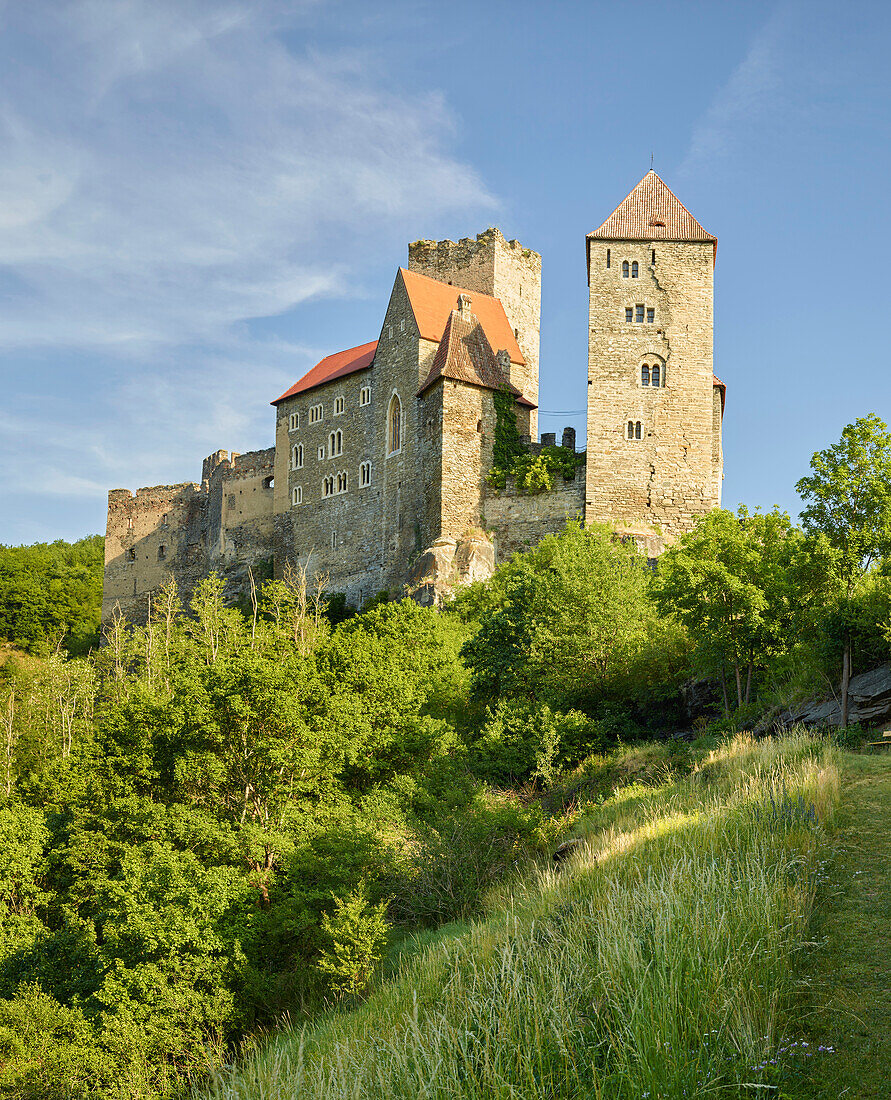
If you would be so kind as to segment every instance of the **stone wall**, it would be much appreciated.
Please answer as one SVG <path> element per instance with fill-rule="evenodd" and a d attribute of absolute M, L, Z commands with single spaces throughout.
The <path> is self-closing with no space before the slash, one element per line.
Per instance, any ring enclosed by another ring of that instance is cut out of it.
<path fill-rule="evenodd" d="M 196 584 L 211 571 L 218 571 L 227 583 L 227 598 L 235 601 L 249 586 L 248 571 L 267 572 L 274 553 L 273 488 L 273 449 L 238 455 L 219 450 L 204 461 L 202 485 L 191 483 L 140 488 L 135 494 L 125 489 L 110 491 L 106 535 L 102 619 L 107 623 L 117 609 L 133 622 L 145 622 L 152 597 L 162 585 L 175 578 L 183 600 L 187 601 Z"/>
<path fill-rule="evenodd" d="M 512 363 L 510 380 L 533 404 L 538 405 L 541 285 L 541 256 L 515 240 L 507 241 L 498 229 L 490 228 L 473 239 L 463 238 L 457 242 L 420 240 L 409 244 L 409 269 L 446 283 L 500 298 L 526 362 L 525 368 Z M 537 410 L 532 410 L 530 428 L 533 439 L 537 434 Z"/>
<path fill-rule="evenodd" d="M 661 531 L 670 537 L 689 529 L 697 517 L 720 504 L 720 418 L 716 416 L 712 342 L 713 324 L 712 296 L 714 251 L 712 242 L 588 240 L 590 285 L 586 520 L 615 523 L 635 535 Z M 642 386 L 641 365 L 659 366 L 662 386 Z M 639 278 L 623 278 L 622 263 L 638 263 Z M 641 438 L 628 439 L 628 422 L 642 425 Z M 635 320 L 638 307 L 644 308 L 644 323 Z M 653 322 L 646 322 L 646 309 L 654 309 Z M 628 323 L 625 318 L 629 307 L 635 319 Z"/>
<path fill-rule="evenodd" d="M 551 491 L 531 494 L 518 491 L 510 477 L 503 491 L 486 486 L 483 502 L 483 525 L 495 544 L 495 564 L 500 565 L 517 552 L 525 551 L 536 545 L 547 535 L 559 533 L 570 520 L 585 520 L 585 470 L 579 467 L 574 480 L 567 481 L 557 474 Z"/>

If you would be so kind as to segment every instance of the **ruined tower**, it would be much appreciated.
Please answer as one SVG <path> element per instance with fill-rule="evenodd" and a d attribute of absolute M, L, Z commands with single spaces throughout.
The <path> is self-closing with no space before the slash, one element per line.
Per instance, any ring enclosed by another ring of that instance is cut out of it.
<path fill-rule="evenodd" d="M 696 518 L 720 504 L 722 472 L 721 428 L 724 388 L 713 372 L 713 275 L 717 242 L 692 216 L 655 172 L 650 171 L 600 227 L 588 235 L 589 333 L 586 521 L 614 522 L 619 529 L 643 538 L 662 535 L 670 538 L 690 528 Z"/>
<path fill-rule="evenodd" d="M 419 273 L 441 282 L 496 298 L 501 301 L 525 360 L 523 367 L 513 369 L 509 381 L 536 407 L 538 403 L 541 288 L 541 256 L 514 240 L 507 241 L 498 228 L 490 228 L 473 239 L 465 238 L 456 242 L 421 240 L 409 244 L 409 271 Z M 537 438 L 537 407 L 531 410 L 530 428 L 533 438 Z"/>

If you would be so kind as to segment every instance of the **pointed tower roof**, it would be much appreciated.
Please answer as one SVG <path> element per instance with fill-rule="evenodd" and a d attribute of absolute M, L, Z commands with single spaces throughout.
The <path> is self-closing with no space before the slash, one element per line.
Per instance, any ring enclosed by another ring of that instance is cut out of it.
<path fill-rule="evenodd" d="M 669 240 L 713 242 L 716 246 L 717 238 L 707 232 L 677 198 L 660 177 L 651 169 L 600 227 L 589 234 L 589 238 L 616 240 Z"/>
<path fill-rule="evenodd" d="M 506 390 L 527 405 L 531 404 L 508 381 L 494 354 L 484 327 L 476 313 L 472 312 L 470 296 L 462 293 L 458 298 L 458 308 L 451 311 L 440 339 L 439 346 L 428 374 L 418 392 L 422 393 L 441 377 L 485 388 Z"/>

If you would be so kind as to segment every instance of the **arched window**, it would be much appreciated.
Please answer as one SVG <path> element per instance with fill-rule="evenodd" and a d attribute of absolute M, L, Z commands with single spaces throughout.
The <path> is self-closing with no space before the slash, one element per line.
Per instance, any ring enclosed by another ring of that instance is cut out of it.
<path fill-rule="evenodd" d="M 630 440 L 634 438 L 634 422 L 629 420 L 627 423 L 627 438 Z"/>
<path fill-rule="evenodd" d="M 635 422 L 635 439 L 640 440 L 642 436 L 642 426 L 640 421 Z"/>
<path fill-rule="evenodd" d="M 394 394 L 390 403 L 388 421 L 388 454 L 393 454 L 401 451 L 401 427 L 402 411 L 401 402 L 398 396 Z"/>
<path fill-rule="evenodd" d="M 337 449 L 336 453 L 341 456 L 343 449 L 343 434 L 341 430 L 338 430 L 336 434 L 336 445 Z"/>
<path fill-rule="evenodd" d="M 629 278 L 629 263 L 627 260 L 622 262 L 622 274 L 623 278 Z"/>
<path fill-rule="evenodd" d="M 637 261 L 634 261 L 631 266 L 631 277 L 635 279 L 639 277 L 639 266 Z"/>
<path fill-rule="evenodd" d="M 647 364 L 643 364 L 641 368 L 641 386 L 649 386 L 650 382 L 650 369 Z M 655 367 L 654 371 L 658 369 Z"/>
<path fill-rule="evenodd" d="M 658 364 L 654 364 L 652 368 L 652 385 L 658 388 L 661 384 L 660 379 L 660 367 Z"/>

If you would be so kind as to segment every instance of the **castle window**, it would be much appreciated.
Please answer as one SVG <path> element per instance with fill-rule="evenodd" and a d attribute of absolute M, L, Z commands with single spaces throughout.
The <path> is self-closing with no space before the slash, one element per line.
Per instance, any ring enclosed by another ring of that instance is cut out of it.
<path fill-rule="evenodd" d="M 606 255 L 606 266 L 608 270 L 611 266 L 611 250 L 607 248 Z"/>
<path fill-rule="evenodd" d="M 633 421 L 629 420 L 627 423 L 627 440 L 640 440 L 642 437 L 642 423 L 639 421 Z"/>
<path fill-rule="evenodd" d="M 371 392 L 370 387 L 364 387 L 360 389 L 359 402 L 359 406 L 367 406 L 371 400 Z"/>
<path fill-rule="evenodd" d="M 323 404 L 317 404 L 319 405 L 312 406 L 309 411 L 309 415 L 310 423 L 317 423 L 323 419 Z"/>
<path fill-rule="evenodd" d="M 390 403 L 388 419 L 388 444 L 387 449 L 388 455 L 398 453 L 401 449 L 402 408 L 399 396 L 394 394 Z"/>
<path fill-rule="evenodd" d="M 658 388 L 661 384 L 660 379 L 660 368 L 658 364 L 654 364 L 652 368 L 652 385 Z"/>
<path fill-rule="evenodd" d="M 302 488 L 301 486 L 295 486 L 292 490 L 292 506 L 296 506 L 302 504 L 303 497 Z"/>
<path fill-rule="evenodd" d="M 127 560 L 131 562 L 136 562 L 136 552 L 135 548 L 132 548 L 127 551 Z"/>
<path fill-rule="evenodd" d="M 292 451 L 292 469 L 299 469 L 303 467 L 304 463 L 304 451 L 303 444 L 293 446 Z"/>
<path fill-rule="evenodd" d="M 328 497 L 334 494 L 335 488 L 335 480 L 333 476 L 329 476 L 324 478 L 323 482 L 322 497 Z"/>
<path fill-rule="evenodd" d="M 337 493 L 345 493 L 348 489 L 348 474 L 345 470 L 337 474 L 336 489 Z"/>
<path fill-rule="evenodd" d="M 637 279 L 639 276 L 639 266 L 637 261 L 634 261 L 631 266 L 631 277 Z"/>
<path fill-rule="evenodd" d="M 650 370 L 648 364 L 643 364 L 641 368 L 641 386 L 650 386 Z M 655 372 L 659 369 L 654 367 L 654 378 L 655 376 Z"/>
<path fill-rule="evenodd" d="M 635 321 L 641 324 L 644 320 L 644 304 L 637 304 L 635 307 Z"/>
<path fill-rule="evenodd" d="M 393 329 L 391 324 L 387 328 L 388 339 L 392 341 L 393 335 Z"/>
<path fill-rule="evenodd" d="M 403 333 L 405 332 L 405 324 L 406 324 L 404 319 L 403 318 L 400 322 L 400 332 Z"/>
<path fill-rule="evenodd" d="M 364 462 L 360 464 L 360 487 L 364 487 L 371 484 L 371 462 Z"/>
<path fill-rule="evenodd" d="M 331 549 L 336 551 L 338 543 L 338 539 L 336 530 L 331 532 Z"/>
<path fill-rule="evenodd" d="M 633 322 L 633 307 L 626 307 L 625 312 L 625 322 Z"/>
<path fill-rule="evenodd" d="M 646 317 L 647 323 L 653 323 L 655 316 L 655 308 L 647 308 L 646 313 Z"/>
<path fill-rule="evenodd" d="M 262 483 L 262 487 L 265 489 L 270 490 L 274 488 L 274 478 L 270 476 L 263 479 Z"/>
<path fill-rule="evenodd" d="M 345 398 L 342 396 L 334 399 L 333 415 L 337 416 L 343 414 L 345 405 Z"/>
<path fill-rule="evenodd" d="M 635 423 L 635 439 L 640 440 L 642 436 L 642 426 L 640 420 Z"/>
<path fill-rule="evenodd" d="M 627 438 L 630 440 L 634 438 L 634 422 L 629 420 L 627 423 Z"/>
<path fill-rule="evenodd" d="M 630 267 L 629 263 L 626 259 L 622 264 L 622 274 L 623 278 L 628 278 L 630 273 Z"/>
<path fill-rule="evenodd" d="M 166 546 L 162 544 L 158 549 L 158 560 L 166 560 Z"/>
<path fill-rule="evenodd" d="M 654 267 L 656 264 L 656 253 L 654 248 L 652 251 L 651 249 L 651 262 Z"/>
<path fill-rule="evenodd" d="M 320 445 L 317 452 L 317 456 L 319 460 L 324 460 L 326 457 L 326 450 L 324 445 Z"/>
<path fill-rule="evenodd" d="M 299 412 L 295 412 L 290 414 L 289 419 L 289 431 L 295 431 L 299 429 Z"/>
<path fill-rule="evenodd" d="M 341 455 L 343 450 L 343 434 L 341 430 L 329 434 L 329 457 L 335 457 Z"/>

